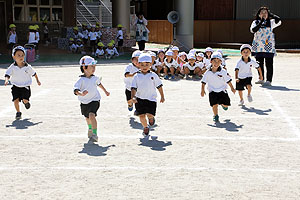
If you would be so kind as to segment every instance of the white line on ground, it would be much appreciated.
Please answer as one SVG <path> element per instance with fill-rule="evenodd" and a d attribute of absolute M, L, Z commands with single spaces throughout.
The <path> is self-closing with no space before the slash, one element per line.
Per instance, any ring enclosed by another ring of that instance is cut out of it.
<path fill-rule="evenodd" d="M 87 170 L 98 170 L 102 171 L 111 170 L 117 170 L 121 171 L 128 170 L 133 170 L 162 171 L 166 171 L 172 173 L 174 173 L 174 171 L 179 171 L 183 170 L 188 171 L 217 171 L 225 172 L 223 171 L 234 172 L 242 172 L 246 173 L 248 172 L 269 173 L 300 173 L 300 169 L 275 169 L 253 168 L 222 168 L 200 167 L 158 167 L 152 166 L 148 167 L 126 166 L 101 166 L 97 167 L 93 166 L 75 166 L 67 167 L 69 166 L 49 167 L 22 167 L 4 166 L 0 166 L 0 171 L 23 170 L 82 170 L 86 171 Z"/>
<path fill-rule="evenodd" d="M 271 94 L 267 89 L 264 89 L 265 92 L 270 99 L 272 104 L 273 104 L 273 105 L 278 111 L 281 115 L 280 117 L 285 120 L 294 133 L 299 139 L 300 137 L 300 131 L 296 125 L 291 119 L 280 106 L 278 102 L 274 100 L 274 99 Z"/>
<path fill-rule="evenodd" d="M 241 141 L 277 141 L 292 142 L 296 142 L 300 141 L 300 138 L 292 138 L 272 137 L 249 137 L 239 136 L 233 137 L 227 136 L 229 137 L 208 136 L 196 136 L 198 135 L 182 136 L 171 135 L 169 136 L 165 135 L 163 136 L 158 136 L 160 141 L 161 140 L 220 140 Z M 1 135 L 0 138 L 3 139 L 29 139 L 31 140 L 35 138 L 51 138 L 55 139 L 72 138 L 87 138 L 87 136 L 82 134 L 75 135 L 65 134 L 67 135 L 61 134 L 56 134 L 54 135 Z M 102 134 L 98 134 L 100 142 L 101 138 L 110 139 L 135 139 L 142 138 L 142 136 L 140 135 L 114 135 Z"/>

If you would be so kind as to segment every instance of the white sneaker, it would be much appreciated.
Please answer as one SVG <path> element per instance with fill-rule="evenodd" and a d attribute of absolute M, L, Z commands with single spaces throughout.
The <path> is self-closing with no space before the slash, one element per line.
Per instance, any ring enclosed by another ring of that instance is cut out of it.
<path fill-rule="evenodd" d="M 263 85 L 264 86 L 271 86 L 271 82 L 270 81 L 266 81 Z"/>
<path fill-rule="evenodd" d="M 243 106 L 244 104 L 244 100 L 241 100 L 238 105 L 239 106 Z"/>
<path fill-rule="evenodd" d="M 264 84 L 265 83 L 264 80 L 258 80 L 258 81 L 254 83 L 256 84 Z"/>
<path fill-rule="evenodd" d="M 96 135 L 94 133 L 90 139 L 90 141 L 94 142 L 98 142 L 98 136 Z"/>
<path fill-rule="evenodd" d="M 250 95 L 248 95 L 247 98 L 248 98 L 248 102 L 252 102 L 253 100 L 252 96 Z"/>
<path fill-rule="evenodd" d="M 92 129 L 89 129 L 88 132 L 88 138 L 91 138 L 93 134 Z"/>

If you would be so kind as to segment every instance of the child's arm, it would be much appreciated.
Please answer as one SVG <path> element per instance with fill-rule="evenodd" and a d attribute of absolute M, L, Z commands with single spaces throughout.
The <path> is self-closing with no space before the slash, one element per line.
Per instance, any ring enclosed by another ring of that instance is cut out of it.
<path fill-rule="evenodd" d="M 10 76 L 6 75 L 5 76 L 5 81 L 4 85 L 7 86 L 9 82 Z"/>
<path fill-rule="evenodd" d="M 101 82 L 98 86 L 105 92 L 106 96 L 109 96 L 110 95 L 110 91 L 109 93 L 102 84 Z"/>
<path fill-rule="evenodd" d="M 163 103 L 164 103 L 165 100 L 164 95 L 163 89 L 162 86 L 158 88 L 158 90 L 161 96 L 161 98 L 160 102 Z"/>
<path fill-rule="evenodd" d="M 11 34 L 11 31 L 9 31 L 7 38 L 7 45 L 9 42 L 9 38 Z"/>
<path fill-rule="evenodd" d="M 36 73 L 35 74 L 34 76 L 36 80 L 38 85 L 40 86 L 41 84 L 41 82 L 40 82 L 38 77 Z"/>
<path fill-rule="evenodd" d="M 236 91 L 233 86 L 231 82 L 232 81 L 228 82 L 228 84 L 230 87 L 232 92 L 235 94 Z"/>
<path fill-rule="evenodd" d="M 131 88 L 131 98 L 133 102 L 133 103 L 137 103 L 137 100 L 135 94 L 136 96 L 136 89 L 135 88 Z"/>
<path fill-rule="evenodd" d="M 237 69 L 235 69 L 235 77 L 237 84 L 239 82 L 238 75 L 239 70 Z"/>
<path fill-rule="evenodd" d="M 87 90 L 86 90 L 82 92 L 80 90 L 76 89 L 75 88 L 74 93 L 75 95 L 80 96 L 84 96 L 89 93 L 88 92 Z"/>
<path fill-rule="evenodd" d="M 259 73 L 259 79 L 262 80 L 263 80 L 262 71 L 260 67 L 257 68 L 257 69 Z"/>
<path fill-rule="evenodd" d="M 205 92 L 205 86 L 206 84 L 202 82 L 201 91 L 201 95 L 203 98 L 206 93 Z"/>
<path fill-rule="evenodd" d="M 126 74 L 125 72 L 125 77 L 132 77 L 138 72 L 136 72 L 132 74 L 131 75 L 128 71 Z"/>

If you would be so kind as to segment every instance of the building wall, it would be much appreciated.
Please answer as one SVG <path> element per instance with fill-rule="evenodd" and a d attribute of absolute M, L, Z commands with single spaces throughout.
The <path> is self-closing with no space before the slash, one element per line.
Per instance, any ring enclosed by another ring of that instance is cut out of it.
<path fill-rule="evenodd" d="M 233 19 L 234 15 L 234 0 L 219 0 L 215 1 L 209 0 L 195 0 L 194 3 L 194 12 L 195 20 L 209 20 L 207 19 L 214 20 L 226 20 Z"/>

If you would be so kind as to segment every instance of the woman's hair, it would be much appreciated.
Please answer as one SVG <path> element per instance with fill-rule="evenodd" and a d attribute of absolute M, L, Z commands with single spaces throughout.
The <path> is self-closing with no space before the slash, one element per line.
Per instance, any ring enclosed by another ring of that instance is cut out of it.
<path fill-rule="evenodd" d="M 260 20 L 260 17 L 259 16 L 261 11 L 263 10 L 267 10 L 268 14 L 268 18 L 270 18 L 270 11 L 268 7 L 264 6 L 263 6 L 261 7 L 260 7 L 256 14 L 255 18 L 256 20 Z"/>

